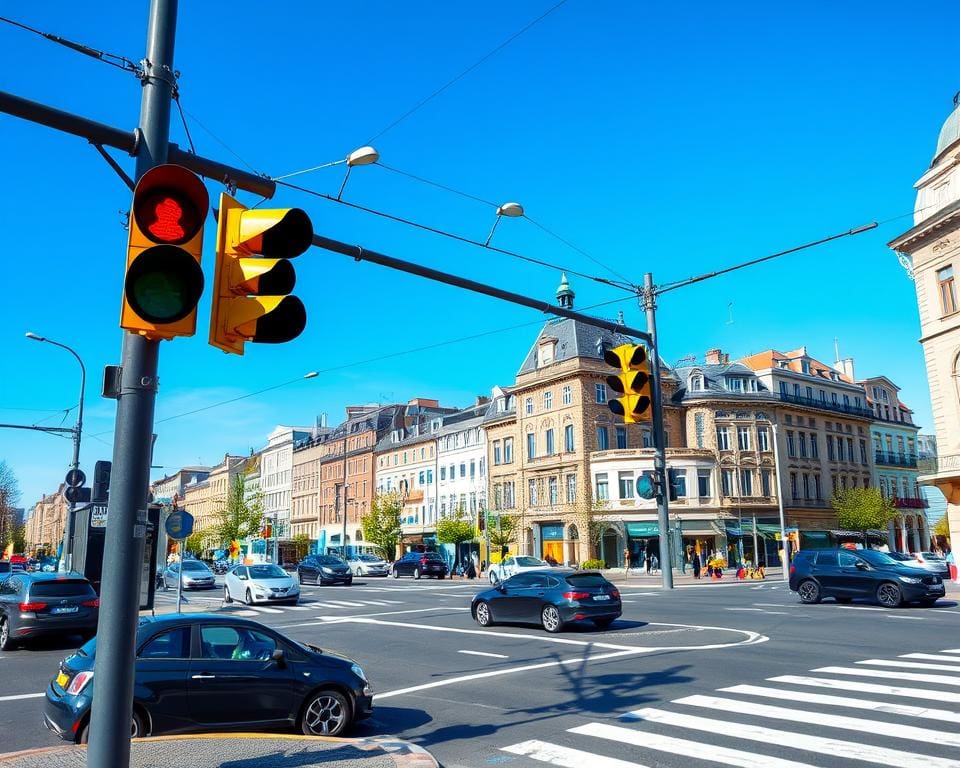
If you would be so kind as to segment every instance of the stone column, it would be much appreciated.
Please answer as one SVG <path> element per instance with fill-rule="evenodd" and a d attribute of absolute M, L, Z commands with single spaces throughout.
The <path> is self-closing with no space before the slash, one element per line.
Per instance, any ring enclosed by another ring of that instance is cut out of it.
<path fill-rule="evenodd" d="M 911 519 L 911 536 L 913 547 L 913 552 L 918 552 L 922 551 L 916 516 L 912 516 Z"/>
<path fill-rule="evenodd" d="M 888 521 L 888 527 L 887 531 L 888 535 L 888 548 L 892 551 L 896 551 L 895 526 L 893 520 Z"/>

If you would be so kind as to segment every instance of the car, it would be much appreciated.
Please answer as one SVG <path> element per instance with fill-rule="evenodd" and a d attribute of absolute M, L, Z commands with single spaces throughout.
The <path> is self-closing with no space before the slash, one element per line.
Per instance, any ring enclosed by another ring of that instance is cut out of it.
<path fill-rule="evenodd" d="M 531 556 L 510 556 L 490 566 L 488 576 L 491 584 L 495 584 L 522 572 L 541 569 L 548 569 L 552 567 L 547 561 Z"/>
<path fill-rule="evenodd" d="M 7 578 L 13 571 L 12 564 L 8 561 L 4 561 L 0 560 L 0 580 Z"/>
<path fill-rule="evenodd" d="M 94 636 L 96 632 L 100 601 L 90 581 L 78 573 L 62 574 L 14 572 L 0 582 L 0 651 L 10 651 L 27 640 L 46 635 L 66 636 L 79 635 L 86 640 Z"/>
<path fill-rule="evenodd" d="M 297 580 L 275 564 L 256 564 L 252 565 L 239 565 L 228 571 L 224 579 L 224 603 L 231 603 L 234 599 L 243 601 L 249 605 L 261 602 L 281 601 L 295 605 L 299 601 L 300 589 Z"/>
<path fill-rule="evenodd" d="M 390 573 L 394 579 L 402 575 L 408 575 L 418 580 L 423 576 L 432 576 L 439 579 L 444 578 L 448 572 L 447 564 L 439 553 L 433 552 L 410 552 L 392 564 Z"/>
<path fill-rule="evenodd" d="M 310 583 L 324 585 L 339 583 L 351 586 L 353 579 L 353 573 L 345 561 L 334 555 L 309 555 L 297 565 L 296 572 L 300 584 Z"/>
<path fill-rule="evenodd" d="M 357 554 L 348 558 L 347 562 L 352 572 L 356 576 L 381 576 L 385 577 L 389 574 L 390 566 L 382 558 L 369 554 Z"/>
<path fill-rule="evenodd" d="M 919 567 L 938 574 L 942 576 L 947 576 L 949 572 L 948 565 L 943 557 L 931 552 L 920 552 L 916 553 L 912 553 L 912 557 L 919 563 Z"/>
<path fill-rule="evenodd" d="M 205 564 L 197 560 L 186 559 L 181 562 L 175 561 L 169 564 L 162 574 L 163 589 L 169 589 L 171 584 L 176 585 L 181 576 L 181 564 L 182 566 L 182 586 L 183 590 L 194 589 L 216 589 L 215 575 Z"/>
<path fill-rule="evenodd" d="M 841 603 L 849 603 L 855 597 L 873 599 L 885 607 L 894 608 L 906 602 L 917 602 L 928 607 L 946 595 L 942 577 L 927 570 L 909 566 L 883 552 L 867 549 L 854 550 L 840 549 L 810 549 L 797 552 L 790 566 L 789 577 L 789 588 L 796 592 L 803 603 L 818 603 L 825 597 L 831 597 Z"/>
<path fill-rule="evenodd" d="M 606 629 L 623 613 L 619 590 L 599 572 L 587 571 L 556 572 L 550 571 L 532 571 L 518 574 L 476 595 L 471 603 L 471 615 L 480 626 L 487 627 L 498 622 L 540 624 L 547 632 L 558 633 L 571 621 L 591 620 L 599 629 Z"/>
<path fill-rule="evenodd" d="M 203 614 L 168 614 L 141 618 L 137 630 L 131 736 L 287 728 L 314 736 L 338 736 L 372 713 L 372 692 L 363 669 L 350 658 L 293 640 L 264 625 L 239 617 Z M 84 743 L 88 741 L 91 704 L 95 699 L 94 669 L 97 647 L 94 639 L 61 661 L 57 673 L 45 691 L 44 724 L 63 740 Z"/>

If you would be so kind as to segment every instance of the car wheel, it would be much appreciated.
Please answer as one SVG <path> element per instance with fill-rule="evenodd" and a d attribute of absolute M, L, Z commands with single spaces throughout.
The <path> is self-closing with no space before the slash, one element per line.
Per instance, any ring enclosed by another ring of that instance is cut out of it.
<path fill-rule="evenodd" d="M 837 603 L 844 604 L 848 604 L 852 602 L 852 598 L 848 597 L 839 597 L 835 598 Z"/>
<path fill-rule="evenodd" d="M 253 605 L 254 600 L 250 589 L 248 587 L 245 594 L 245 603 L 248 605 Z"/>
<path fill-rule="evenodd" d="M 560 632 L 563 626 L 559 611 L 554 605 L 547 605 L 542 609 L 541 616 L 541 622 L 544 629 L 551 633 L 555 633 Z"/>
<path fill-rule="evenodd" d="M 0 618 L 0 651 L 9 651 L 14 649 L 15 645 L 10 635 L 9 621 L 5 618 Z"/>
<path fill-rule="evenodd" d="M 319 736 L 338 736 L 346 729 L 350 722 L 350 705 L 348 701 L 341 693 L 331 690 L 323 690 L 309 696 L 301 717 L 301 729 L 304 735 Z"/>
<path fill-rule="evenodd" d="M 821 591 L 819 585 L 814 581 L 809 579 L 802 582 L 798 588 L 798 595 L 802 603 L 811 604 L 819 603 L 821 599 Z"/>
<path fill-rule="evenodd" d="M 418 580 L 422 577 L 418 568 L 415 568 L 413 572 L 413 579 Z"/>
<path fill-rule="evenodd" d="M 604 618 L 600 619 L 594 619 L 593 622 L 596 627 L 601 630 L 606 629 L 611 626 L 611 625 L 615 619 L 611 618 Z"/>
<path fill-rule="evenodd" d="M 228 604 L 233 602 L 232 598 L 230 594 L 229 589 L 225 584 L 224 587 L 224 591 L 223 602 Z"/>
<path fill-rule="evenodd" d="M 495 572 L 491 572 L 489 575 L 489 580 L 491 584 L 495 586 L 497 585 L 499 581 L 499 577 L 498 576 Z"/>
<path fill-rule="evenodd" d="M 162 577 L 162 582 L 163 588 L 165 591 L 170 589 L 170 588 L 167 581 L 165 576 Z"/>
<path fill-rule="evenodd" d="M 345 580 L 345 585 L 349 585 L 348 586 L 352 585 L 353 581 L 353 577 L 352 576 Z"/>
<path fill-rule="evenodd" d="M 891 582 L 882 582 L 877 589 L 877 599 L 880 604 L 888 608 L 894 608 L 899 607 L 902 601 L 902 593 L 898 585 Z"/>
<path fill-rule="evenodd" d="M 487 627 L 492 626 L 493 624 L 490 608 L 488 603 L 482 601 L 477 604 L 475 611 L 475 619 L 480 626 Z"/>
<path fill-rule="evenodd" d="M 397 579 L 399 576 L 399 574 L 396 568 L 397 567 L 395 567 L 391 569 L 391 574 L 394 579 Z"/>
<path fill-rule="evenodd" d="M 130 738 L 138 738 L 145 735 L 141 716 L 137 712 L 133 712 L 131 720 Z M 86 722 L 79 732 L 77 739 L 77 744 L 88 744 L 89 738 L 90 721 L 88 717 Z"/>

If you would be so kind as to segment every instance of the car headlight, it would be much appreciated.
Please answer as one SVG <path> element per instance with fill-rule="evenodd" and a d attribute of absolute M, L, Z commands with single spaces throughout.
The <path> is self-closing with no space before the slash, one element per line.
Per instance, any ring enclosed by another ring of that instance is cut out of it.
<path fill-rule="evenodd" d="M 327 567 L 321 567 L 320 571 L 327 573 L 331 573 L 333 572 L 331 568 Z"/>
<path fill-rule="evenodd" d="M 898 577 L 902 582 L 912 584 L 918 584 L 922 583 L 922 579 L 920 577 L 904 576 L 902 575 Z"/>
<path fill-rule="evenodd" d="M 358 664 L 354 663 L 351 666 L 351 671 L 365 682 L 367 681 L 364 671 Z"/>

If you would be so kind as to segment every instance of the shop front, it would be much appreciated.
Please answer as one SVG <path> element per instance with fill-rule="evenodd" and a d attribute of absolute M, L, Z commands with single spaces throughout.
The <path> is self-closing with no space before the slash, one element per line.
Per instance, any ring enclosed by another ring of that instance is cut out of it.
<path fill-rule="evenodd" d="M 558 563 L 565 563 L 566 559 L 564 553 L 564 526 L 560 523 L 544 523 L 539 525 L 540 539 L 540 550 L 539 557 L 545 560 L 551 559 Z"/>

